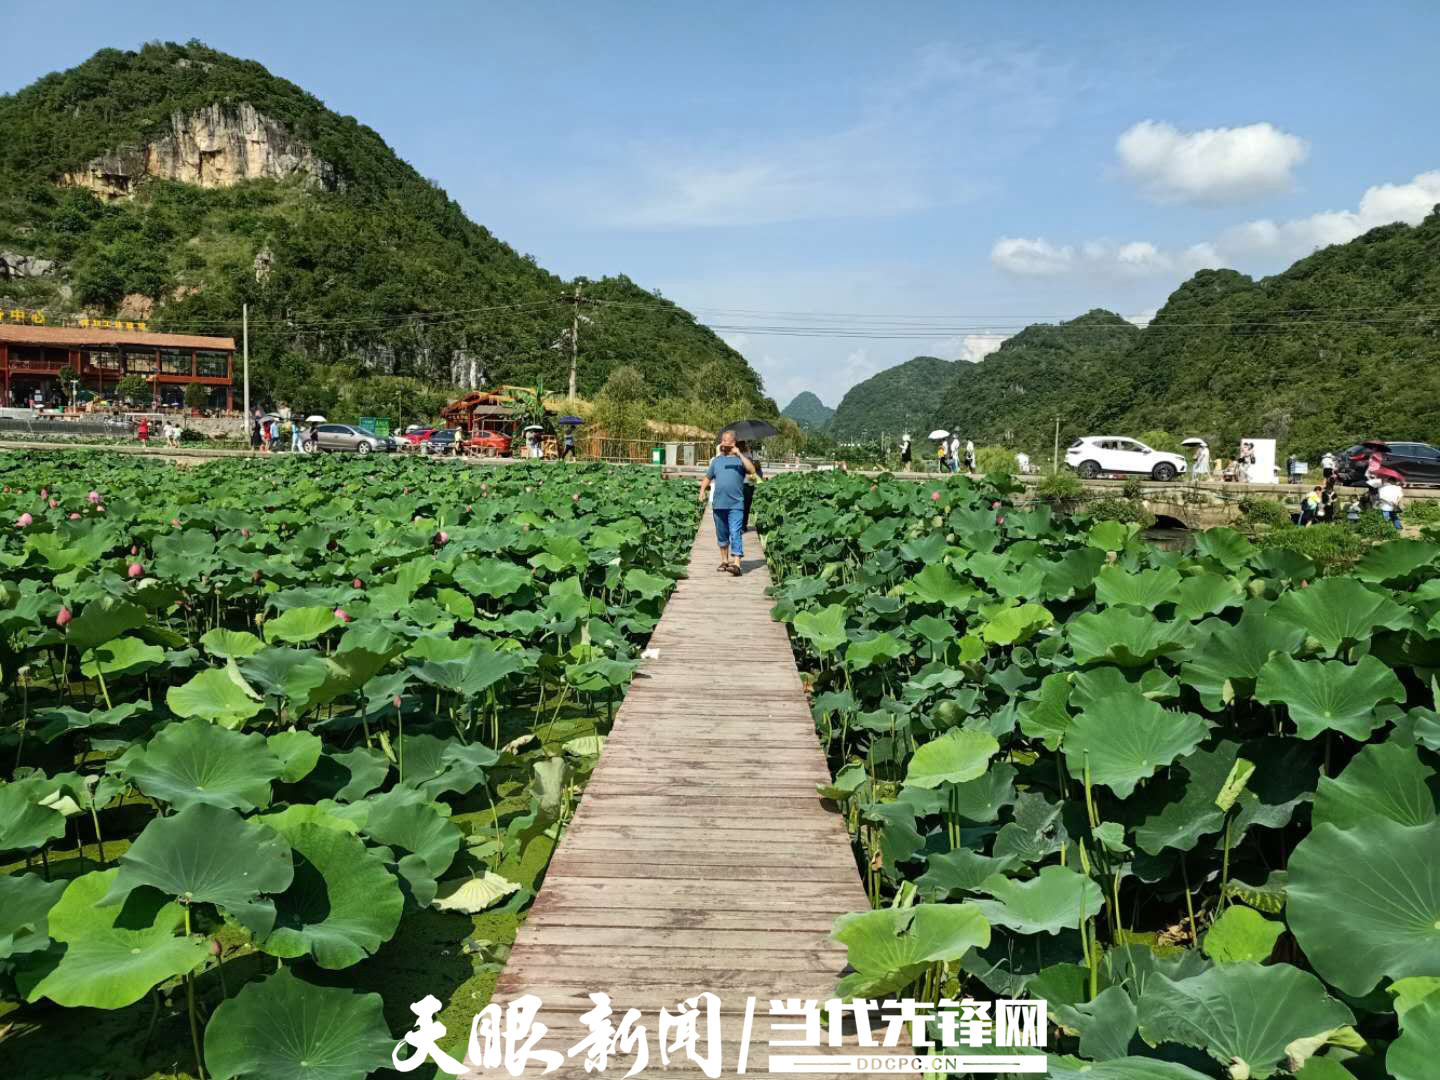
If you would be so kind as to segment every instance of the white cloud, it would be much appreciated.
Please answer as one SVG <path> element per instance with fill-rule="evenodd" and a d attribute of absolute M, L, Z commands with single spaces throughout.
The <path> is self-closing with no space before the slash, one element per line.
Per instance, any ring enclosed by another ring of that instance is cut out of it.
<path fill-rule="evenodd" d="M 964 336 L 961 340 L 957 358 L 971 362 L 978 362 L 997 350 L 1010 335 L 990 334 L 974 334 Z"/>
<path fill-rule="evenodd" d="M 1308 142 L 1265 122 L 1239 127 L 1183 132 L 1168 123 L 1146 120 L 1131 127 L 1116 140 L 1116 152 L 1124 169 L 1158 201 L 1216 205 L 1241 203 L 1293 187 L 1293 170 L 1308 157 Z"/>
<path fill-rule="evenodd" d="M 1069 246 L 1057 246 L 1041 238 L 1001 237 L 992 248 L 991 259 L 996 265 L 1014 274 L 1028 276 L 1051 276 L 1068 272 L 1075 263 L 1075 251 Z"/>
<path fill-rule="evenodd" d="M 1177 252 L 1168 252 L 1147 241 L 1133 241 L 1117 245 L 1103 240 L 1087 240 L 1077 247 L 1057 244 L 1042 237 L 1032 239 L 1000 238 L 992 250 L 992 263 L 1014 274 L 1055 276 L 1079 273 L 1117 277 L 1138 277 L 1159 274 L 1189 275 L 1203 269 L 1238 266 L 1266 271 L 1307 255 L 1322 247 L 1347 242 L 1374 228 L 1391 223 L 1419 224 L 1440 202 L 1440 169 L 1420 174 L 1407 183 L 1374 185 L 1365 191 L 1356 210 L 1330 210 L 1283 222 L 1261 218 L 1229 227 L 1213 240 L 1194 243 Z"/>
<path fill-rule="evenodd" d="M 1131 315 L 1125 316 L 1125 319 L 1138 327 L 1144 328 L 1152 321 L 1158 312 L 1157 308 L 1153 307 Z"/>

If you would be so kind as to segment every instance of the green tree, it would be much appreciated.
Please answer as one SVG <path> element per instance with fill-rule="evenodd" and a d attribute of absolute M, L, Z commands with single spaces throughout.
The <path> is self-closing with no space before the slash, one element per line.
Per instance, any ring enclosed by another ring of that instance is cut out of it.
<path fill-rule="evenodd" d="M 151 383 L 142 376 L 133 374 L 125 376 L 119 380 L 116 389 L 117 396 L 120 400 L 144 407 L 148 407 L 153 404 L 154 392 Z"/>
<path fill-rule="evenodd" d="M 208 405 L 210 394 L 208 387 L 198 383 L 192 383 L 186 386 L 183 397 L 186 407 L 193 410 L 199 410 L 204 408 Z"/>

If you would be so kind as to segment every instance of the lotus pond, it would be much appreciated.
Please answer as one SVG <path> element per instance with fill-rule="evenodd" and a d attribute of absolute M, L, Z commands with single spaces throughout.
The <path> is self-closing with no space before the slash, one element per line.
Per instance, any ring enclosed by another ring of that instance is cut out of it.
<path fill-rule="evenodd" d="M 174 1077 L 259 1077 L 365 1077 L 414 1023 L 408 1005 L 429 993 L 444 1001 L 456 1052 L 490 990 L 666 597 L 687 561 L 695 520 L 693 490 L 643 470 L 519 465 L 478 470 L 425 461 L 311 458 L 223 461 L 190 468 L 156 462 L 35 454 L 0 458 L 0 1053 L 8 1077 Z"/>
<path fill-rule="evenodd" d="M 900 483 L 830 473 L 772 479 L 756 497 L 779 617 L 789 622 L 834 780 L 825 791 L 846 813 L 873 910 L 842 917 L 835 929 L 852 962 L 839 990 L 871 997 L 1042 998 L 1050 1004 L 1052 1077 L 1124 1080 L 1436 1078 L 1440 1031 L 1440 726 L 1435 675 L 1440 668 L 1440 545 L 1403 538 L 1375 544 L 1343 573 L 1328 575 L 1297 551 L 1259 547 L 1229 528 L 1201 533 L 1189 552 L 1159 550 L 1137 537 L 1137 527 L 1018 505 L 1008 479 Z"/>

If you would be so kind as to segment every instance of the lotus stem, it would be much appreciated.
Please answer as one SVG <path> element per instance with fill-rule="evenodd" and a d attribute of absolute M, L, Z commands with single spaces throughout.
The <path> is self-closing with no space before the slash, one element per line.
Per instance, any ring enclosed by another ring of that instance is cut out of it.
<path fill-rule="evenodd" d="M 98 684 L 105 702 L 107 710 L 113 708 L 104 677 L 102 668 L 98 654 L 98 650 L 92 649 L 90 654 L 94 660 L 97 674 Z"/>
<path fill-rule="evenodd" d="M 161 999 L 158 986 L 151 991 L 152 1005 L 152 1011 L 138 1055 L 142 1060 L 148 1049 L 149 1044 L 157 1025 L 161 1007 Z"/>
<path fill-rule="evenodd" d="M 206 1076 L 195 1001 L 193 972 L 187 972 L 185 978 L 188 1015 L 199 1080 L 206 1080 Z M 191 933 L 190 907 L 187 903 L 184 907 L 185 924 L 184 928 L 185 934 L 188 938 Z"/>

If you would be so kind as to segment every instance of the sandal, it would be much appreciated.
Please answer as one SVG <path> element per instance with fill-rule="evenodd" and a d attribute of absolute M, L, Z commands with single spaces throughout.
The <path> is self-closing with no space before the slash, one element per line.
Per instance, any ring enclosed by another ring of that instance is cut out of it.
<path fill-rule="evenodd" d="M 717 572 L 728 572 L 729 567 L 729 563 L 722 563 L 717 566 Z"/>
<path fill-rule="evenodd" d="M 727 568 L 728 572 L 735 576 L 741 576 L 742 570 L 740 566 L 735 564 L 730 564 Z"/>

